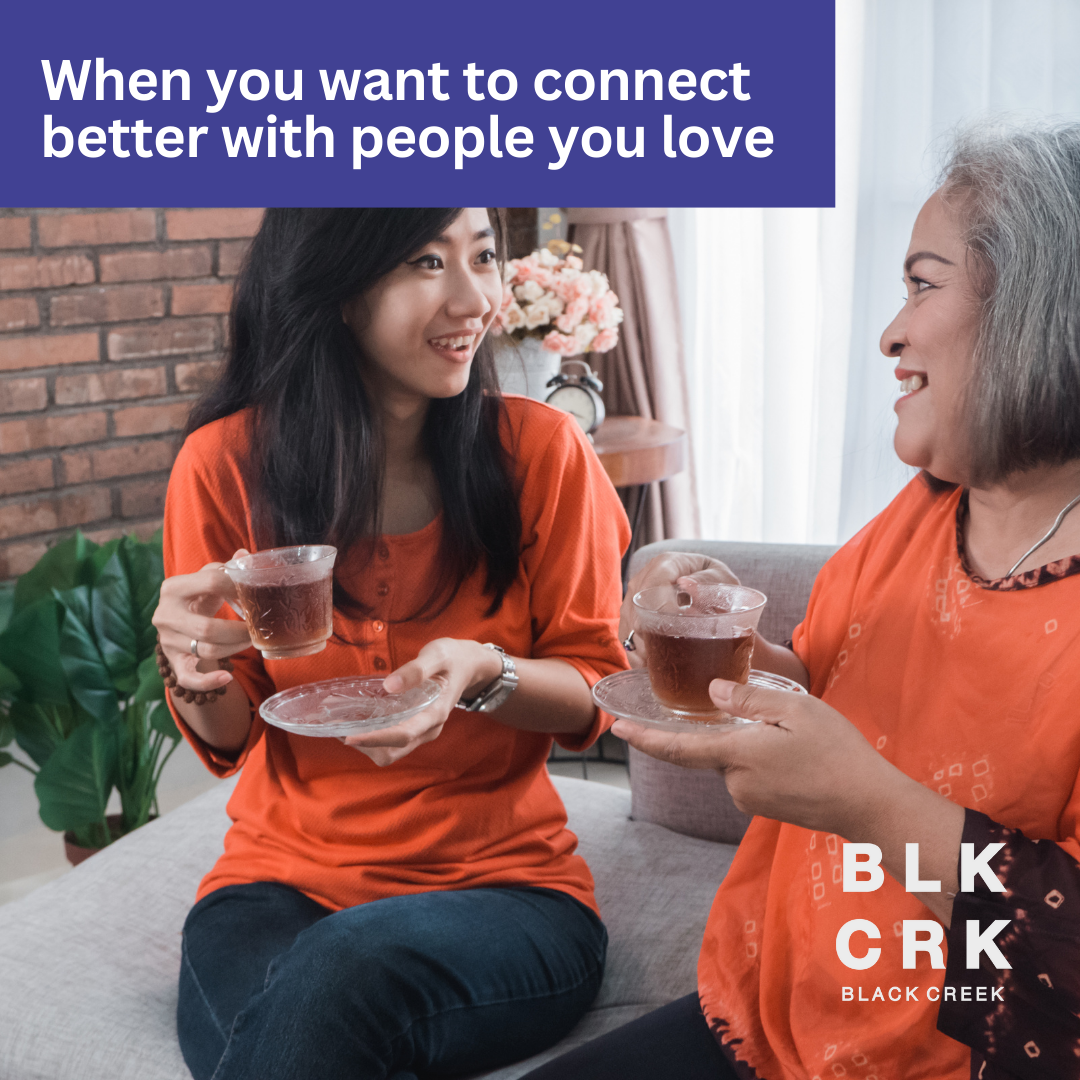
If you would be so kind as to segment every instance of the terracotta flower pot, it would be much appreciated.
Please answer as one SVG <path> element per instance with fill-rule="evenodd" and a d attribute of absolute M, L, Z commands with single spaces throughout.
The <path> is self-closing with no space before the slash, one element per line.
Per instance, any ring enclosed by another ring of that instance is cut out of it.
<path fill-rule="evenodd" d="M 102 849 L 82 846 L 74 842 L 74 837 L 72 831 L 65 831 L 64 836 L 65 855 L 72 866 L 76 866 Z M 123 814 L 111 814 L 105 817 L 113 840 L 118 839 L 122 834 Z M 154 820 L 158 815 L 152 814 L 148 820 Z"/>

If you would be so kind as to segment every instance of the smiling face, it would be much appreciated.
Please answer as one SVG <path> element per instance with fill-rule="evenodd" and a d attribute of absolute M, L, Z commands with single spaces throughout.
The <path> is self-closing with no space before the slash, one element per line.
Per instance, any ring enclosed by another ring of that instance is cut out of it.
<path fill-rule="evenodd" d="M 893 443 L 898 455 L 906 464 L 925 469 L 941 480 L 963 483 L 968 470 L 962 434 L 961 410 L 964 390 L 972 369 L 973 350 L 978 330 L 979 298 L 969 272 L 967 253 L 956 211 L 936 192 L 925 204 L 917 217 L 905 263 L 906 303 L 881 337 L 881 352 L 898 360 L 895 373 L 905 394 L 894 404 L 899 420 Z"/>
<path fill-rule="evenodd" d="M 367 290 L 342 306 L 343 318 L 358 340 L 365 359 L 364 377 L 378 395 L 424 399 L 454 397 L 466 388 L 475 351 L 499 310 L 503 291 L 501 273 L 496 262 L 493 232 L 485 208 L 465 209 L 446 230 Z"/>

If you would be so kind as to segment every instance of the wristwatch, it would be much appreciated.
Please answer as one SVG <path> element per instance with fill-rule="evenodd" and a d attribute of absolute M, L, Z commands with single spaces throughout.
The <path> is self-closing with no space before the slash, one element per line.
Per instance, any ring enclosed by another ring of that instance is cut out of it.
<path fill-rule="evenodd" d="M 463 698 L 458 701 L 457 707 L 466 711 L 490 713 L 502 705 L 517 687 L 519 681 L 514 662 L 501 647 L 492 643 L 485 643 L 483 647 L 499 653 L 502 661 L 502 672 L 489 684 L 476 695 L 470 699 Z"/>

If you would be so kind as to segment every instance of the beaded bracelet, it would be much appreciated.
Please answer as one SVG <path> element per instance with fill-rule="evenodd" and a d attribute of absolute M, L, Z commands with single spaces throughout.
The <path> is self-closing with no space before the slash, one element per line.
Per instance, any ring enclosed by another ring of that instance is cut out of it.
<path fill-rule="evenodd" d="M 178 685 L 178 680 L 164 652 L 159 638 L 156 644 L 155 651 L 158 670 L 166 687 L 170 689 L 174 697 L 184 702 L 202 705 L 226 693 L 228 687 L 220 687 L 206 692 L 196 691 Z M 219 670 L 233 671 L 234 667 L 233 662 L 227 658 L 218 660 Z"/>

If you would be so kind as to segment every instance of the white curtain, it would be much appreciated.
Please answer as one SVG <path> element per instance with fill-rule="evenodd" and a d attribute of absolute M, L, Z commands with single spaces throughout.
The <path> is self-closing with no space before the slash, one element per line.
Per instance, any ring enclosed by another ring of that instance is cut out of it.
<path fill-rule="evenodd" d="M 704 537 L 781 542 L 842 543 L 885 506 L 913 473 L 896 459 L 891 446 L 897 390 L 892 363 L 878 352 L 878 338 L 902 302 L 901 264 L 917 209 L 931 191 L 949 131 L 991 113 L 1080 118 L 1080 2 L 1076 0 L 837 0 L 837 161 L 835 210 L 676 209 L 669 212 L 684 323 L 697 479 Z"/>

